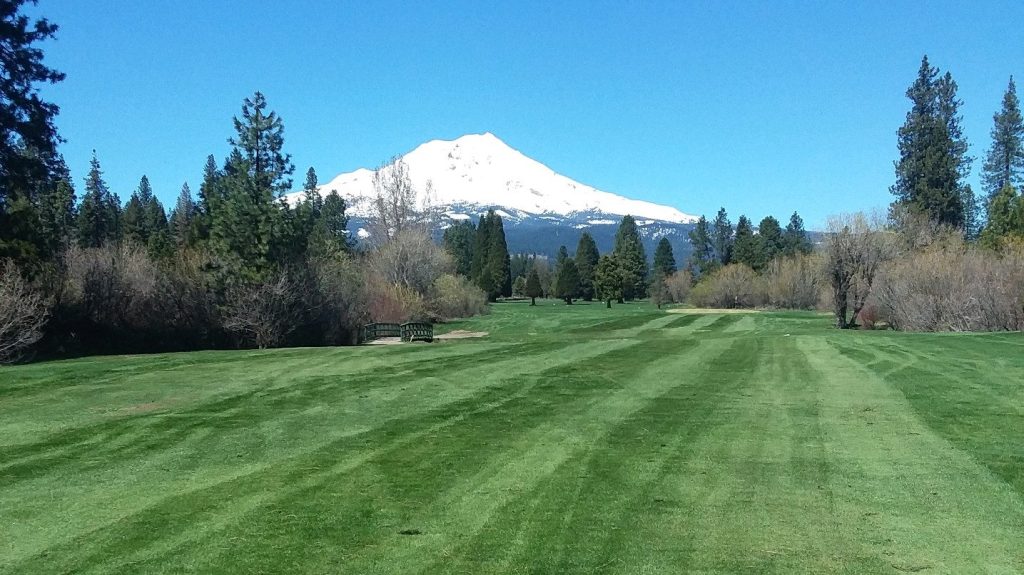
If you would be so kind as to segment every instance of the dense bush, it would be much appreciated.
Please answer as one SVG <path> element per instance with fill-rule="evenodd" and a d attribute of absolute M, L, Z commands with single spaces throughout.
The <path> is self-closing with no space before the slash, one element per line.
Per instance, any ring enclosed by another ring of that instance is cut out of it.
<path fill-rule="evenodd" d="M 692 276 L 688 270 L 681 270 L 665 278 L 664 282 L 667 292 L 669 298 L 672 303 L 682 303 L 686 302 L 692 286 Z"/>
<path fill-rule="evenodd" d="M 445 320 L 468 317 L 485 313 L 487 309 L 487 297 L 485 292 L 463 277 L 445 273 L 436 279 L 429 293 L 428 307 L 435 319 Z"/>
<path fill-rule="evenodd" d="M 701 279 L 691 290 L 689 296 L 690 303 L 698 307 L 717 308 L 750 308 L 762 305 L 764 289 L 761 278 L 754 270 L 743 264 L 731 264 L 714 271 Z"/>
<path fill-rule="evenodd" d="M 817 256 L 799 254 L 795 256 L 776 259 L 769 263 L 763 274 L 764 299 L 769 306 L 784 309 L 813 309 L 818 305 L 823 287 L 824 281 L 821 258 Z"/>
<path fill-rule="evenodd" d="M 931 246 L 892 262 L 882 270 L 874 295 L 886 319 L 897 329 L 916 331 L 988 331 L 1024 329 L 1024 250 L 1008 250 L 1002 254 L 987 250 L 964 246 L 962 242 L 950 242 Z"/>

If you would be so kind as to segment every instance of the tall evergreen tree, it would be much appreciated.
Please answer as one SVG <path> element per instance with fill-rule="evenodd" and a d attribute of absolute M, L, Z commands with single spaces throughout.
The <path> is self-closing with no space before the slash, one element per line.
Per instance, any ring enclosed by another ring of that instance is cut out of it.
<path fill-rule="evenodd" d="M 4 240 L 10 224 L 4 220 L 9 215 L 7 206 L 19 196 L 31 201 L 31 190 L 43 181 L 54 181 L 53 175 L 60 172 L 63 162 L 56 150 L 61 139 L 54 123 L 59 110 L 58 106 L 41 98 L 39 92 L 40 84 L 55 84 L 64 80 L 65 75 L 45 65 L 43 61 L 44 55 L 38 44 L 55 36 L 59 27 L 44 18 L 34 19 L 20 12 L 27 0 L 1 0 L 0 5 L 0 243 Z"/>
<path fill-rule="evenodd" d="M 1024 119 L 1021 114 L 1014 81 L 1012 75 L 1003 98 L 1001 110 L 994 115 L 991 136 L 992 142 L 985 159 L 981 174 L 987 206 L 998 193 L 1008 184 L 1018 189 L 1024 181 Z"/>
<path fill-rule="evenodd" d="M 714 242 L 712 238 L 706 218 L 702 215 L 688 235 L 692 248 L 690 266 L 694 276 L 702 276 L 710 273 L 719 266 L 719 261 L 715 254 Z M 730 245 L 730 260 L 732 250 Z"/>
<path fill-rule="evenodd" d="M 85 181 L 85 190 L 79 210 L 78 225 L 78 242 L 83 247 L 99 247 L 108 241 L 116 239 L 118 235 L 119 215 L 119 201 L 110 192 L 102 176 L 101 166 L 94 150 L 90 165 L 90 169 Z"/>
<path fill-rule="evenodd" d="M 723 206 L 718 212 L 712 224 L 711 238 L 715 256 L 721 266 L 728 265 L 731 261 L 733 246 L 733 228 L 726 211 Z"/>
<path fill-rule="evenodd" d="M 309 251 L 311 255 L 319 257 L 332 256 L 352 250 L 354 240 L 349 236 L 347 228 L 349 220 L 346 201 L 334 189 L 324 198 L 318 219 L 315 223 L 309 241 Z"/>
<path fill-rule="evenodd" d="M 535 301 L 537 297 L 541 297 L 543 293 L 539 275 L 536 267 L 532 268 L 527 276 L 525 295 L 531 298 L 531 306 L 535 305 Z"/>
<path fill-rule="evenodd" d="M 266 112 L 267 104 L 262 94 L 257 91 L 252 99 L 246 98 L 242 108 L 242 117 L 233 119 L 236 136 L 228 140 L 234 147 L 212 191 L 218 198 L 211 206 L 211 236 L 216 250 L 231 269 L 231 275 L 245 281 L 263 278 L 276 267 L 286 264 L 299 253 L 294 244 L 293 216 L 286 203 L 277 200 L 291 185 L 290 175 L 294 170 L 289 156 L 283 152 L 283 121 L 273 112 Z"/>
<path fill-rule="evenodd" d="M 70 178 L 61 178 L 51 185 L 45 186 L 39 198 L 38 206 L 39 232 L 43 245 L 43 256 L 52 257 L 69 244 L 75 235 L 76 211 L 75 203 L 76 199 L 75 191 Z"/>
<path fill-rule="evenodd" d="M 906 93 L 913 105 L 898 133 L 899 159 L 896 163 L 896 182 L 890 190 L 897 197 L 896 204 L 924 214 L 934 222 L 961 228 L 970 228 L 973 211 L 973 196 L 963 180 L 969 170 L 971 160 L 967 155 L 967 143 L 960 127 L 959 100 L 956 95 L 957 87 L 950 74 L 939 77 L 939 72 L 924 56 L 917 78 Z"/>
<path fill-rule="evenodd" d="M 256 189 L 270 192 L 275 199 L 290 190 L 292 182 L 289 176 L 294 172 L 290 154 L 283 153 L 284 137 L 284 128 L 282 119 L 273 111 L 267 112 L 267 103 L 263 94 L 257 90 L 252 97 L 244 100 L 241 118 L 235 117 L 233 121 L 237 135 L 228 142 L 241 151 Z"/>
<path fill-rule="evenodd" d="M 491 237 L 492 227 L 490 221 L 491 213 L 490 211 L 479 218 L 476 229 L 471 267 L 471 279 L 489 296 L 495 291 L 493 278 L 487 271 L 489 259 L 489 252 L 491 245 Z"/>
<path fill-rule="evenodd" d="M 758 227 L 759 242 L 763 251 L 762 264 L 769 262 L 782 255 L 785 249 L 785 244 L 782 230 L 777 219 L 772 216 L 766 216 L 760 223 Z"/>
<path fill-rule="evenodd" d="M 579 290 L 579 273 L 573 258 L 566 258 L 559 267 L 556 279 L 555 296 L 564 300 L 566 304 L 571 305 Z"/>
<path fill-rule="evenodd" d="M 783 234 L 783 254 L 790 256 L 800 253 L 810 253 L 812 247 L 804 226 L 804 222 L 796 211 L 792 214 Z"/>
<path fill-rule="evenodd" d="M 462 220 L 445 229 L 442 239 L 442 244 L 444 248 L 454 261 L 456 273 L 466 277 L 471 277 L 473 262 L 474 250 L 476 243 L 476 229 L 470 220 Z"/>
<path fill-rule="evenodd" d="M 755 270 L 760 270 L 764 265 L 764 249 L 758 236 L 754 234 L 750 220 L 746 216 L 741 215 L 737 223 L 735 237 L 733 257 L 733 262 L 744 264 Z"/>
<path fill-rule="evenodd" d="M 645 297 L 647 288 L 648 266 L 645 252 L 636 223 L 632 216 L 627 215 L 622 218 L 616 234 L 613 252 L 618 260 L 625 278 L 624 293 L 624 298 L 630 300 Z"/>
<path fill-rule="evenodd" d="M 676 272 L 676 263 L 672 247 L 667 237 L 662 237 L 657 245 L 654 256 L 653 269 L 656 278 L 659 274 L 662 279 L 669 277 Z"/>
<path fill-rule="evenodd" d="M 191 190 L 187 182 L 184 182 L 171 215 L 169 226 L 172 238 L 175 244 L 180 248 L 193 245 L 194 240 L 194 226 L 197 213 L 197 208 L 192 196 Z"/>
<path fill-rule="evenodd" d="M 621 303 L 624 299 L 625 293 L 625 286 L 628 281 L 617 256 L 613 253 L 601 256 L 595 271 L 595 291 L 598 298 L 605 302 L 609 309 L 613 300 L 617 300 Z"/>
<path fill-rule="evenodd" d="M 596 267 L 599 261 L 599 253 L 596 243 L 591 235 L 587 232 L 583 232 L 578 243 L 575 255 L 575 261 L 579 276 L 580 289 L 579 290 L 579 297 L 585 301 L 592 301 L 595 296 L 595 287 L 594 287 Z"/>
<path fill-rule="evenodd" d="M 512 280 L 510 270 L 510 259 L 501 216 L 492 212 L 489 217 L 491 226 L 490 239 L 490 245 L 488 251 L 488 269 L 493 278 L 494 299 L 500 296 L 507 297 L 511 296 L 511 288 Z"/>

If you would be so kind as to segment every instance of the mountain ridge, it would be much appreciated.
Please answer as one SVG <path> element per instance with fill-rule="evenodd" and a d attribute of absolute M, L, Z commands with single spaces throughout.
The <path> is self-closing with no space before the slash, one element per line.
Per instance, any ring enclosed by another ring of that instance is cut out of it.
<path fill-rule="evenodd" d="M 599 216 L 618 216 L 631 215 L 638 219 L 682 224 L 695 222 L 697 218 L 673 207 L 630 198 L 597 189 L 558 173 L 542 163 L 526 156 L 488 131 L 481 134 L 468 134 L 453 140 L 430 140 L 400 157 L 407 167 L 410 181 L 422 200 L 430 182 L 433 193 L 430 204 L 456 220 L 481 214 L 488 209 L 501 209 L 512 217 L 558 217 L 579 220 L 579 216 L 591 216 L 598 220 L 607 220 Z M 355 216 L 368 216 L 372 190 L 373 169 L 361 168 L 354 171 L 340 174 L 319 187 L 321 195 L 334 189 L 347 200 Z"/>

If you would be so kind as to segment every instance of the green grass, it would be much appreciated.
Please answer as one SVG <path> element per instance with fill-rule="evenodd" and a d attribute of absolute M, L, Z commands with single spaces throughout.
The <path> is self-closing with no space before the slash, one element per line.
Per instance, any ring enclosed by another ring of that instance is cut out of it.
<path fill-rule="evenodd" d="M 487 338 L 410 345 L 102 357 L 0 368 L 0 573 L 938 573 L 1024 573 L 1024 334 L 942 335 L 833 331 L 827 316 L 795 313 L 670 315 L 645 304 L 567 306 L 549 302 L 497 304 L 492 314 L 439 328 L 490 332 Z"/>

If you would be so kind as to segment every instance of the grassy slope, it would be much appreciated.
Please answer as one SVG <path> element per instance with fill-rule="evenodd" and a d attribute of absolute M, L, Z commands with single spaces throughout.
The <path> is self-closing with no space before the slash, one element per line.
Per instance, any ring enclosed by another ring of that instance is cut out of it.
<path fill-rule="evenodd" d="M 1008 573 L 1024 572 L 1024 343 L 1022 335 L 924 335 L 833 332 L 826 318 L 808 314 L 668 315 L 641 304 L 615 307 L 505 304 L 489 315 L 449 327 L 490 331 L 488 339 L 396 346 L 108 357 L 0 369 L 0 573 L 272 572 L 441 573 L 521 572 Z"/>

